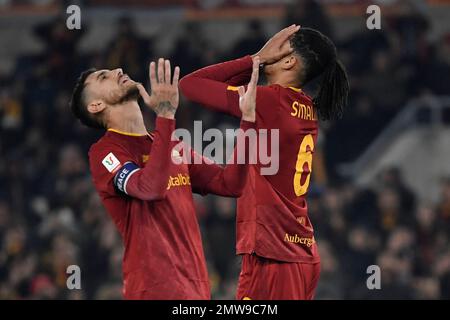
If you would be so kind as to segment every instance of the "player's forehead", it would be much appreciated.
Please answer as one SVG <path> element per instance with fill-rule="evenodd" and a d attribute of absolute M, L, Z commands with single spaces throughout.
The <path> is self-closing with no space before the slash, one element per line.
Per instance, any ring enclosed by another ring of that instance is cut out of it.
<path fill-rule="evenodd" d="M 108 69 L 100 69 L 102 70 L 98 70 L 92 73 L 86 78 L 85 83 L 86 84 L 88 84 L 94 82 L 99 79 L 99 78 L 102 74 L 112 71 Z"/>

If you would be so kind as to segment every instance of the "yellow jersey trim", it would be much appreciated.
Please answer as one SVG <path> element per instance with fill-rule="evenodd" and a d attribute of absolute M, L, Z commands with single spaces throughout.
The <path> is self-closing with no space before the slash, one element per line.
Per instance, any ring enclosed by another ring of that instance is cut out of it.
<path fill-rule="evenodd" d="M 136 137 L 145 136 L 149 134 L 140 134 L 124 132 L 119 130 L 113 129 L 112 130 L 111 128 L 107 130 L 113 132 L 123 135 Z"/>
<path fill-rule="evenodd" d="M 229 85 L 227 88 L 227 90 L 232 91 L 238 91 L 239 87 Z M 296 92 L 302 92 L 302 89 L 293 87 L 291 86 L 287 87 L 295 91 Z"/>
<path fill-rule="evenodd" d="M 299 88 L 297 88 L 290 86 L 289 88 L 297 92 L 301 92 L 303 91 Z"/>

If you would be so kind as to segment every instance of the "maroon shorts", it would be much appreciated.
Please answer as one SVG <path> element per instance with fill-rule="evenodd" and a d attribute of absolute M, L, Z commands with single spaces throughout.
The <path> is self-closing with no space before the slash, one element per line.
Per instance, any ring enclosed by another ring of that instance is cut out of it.
<path fill-rule="evenodd" d="M 293 263 L 276 261 L 252 255 L 246 254 L 242 258 L 242 264 L 236 297 L 239 300 L 245 299 L 264 300 L 309 300 L 313 299 L 320 273 L 320 263 L 309 264 L 305 263 Z"/>

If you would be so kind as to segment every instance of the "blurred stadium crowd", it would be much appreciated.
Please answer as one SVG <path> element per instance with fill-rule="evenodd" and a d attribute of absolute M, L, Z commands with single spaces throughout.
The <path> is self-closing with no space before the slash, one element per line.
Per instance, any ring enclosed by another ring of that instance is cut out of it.
<path fill-rule="evenodd" d="M 111 220 L 103 208 L 92 186 L 87 163 L 87 149 L 102 133 L 85 128 L 75 121 L 67 106 L 74 81 L 81 71 L 91 66 L 111 68 L 121 67 L 134 79 L 147 83 L 147 62 L 154 58 L 154 49 L 158 44 L 158 38 L 145 38 L 134 29 L 132 19 L 123 16 L 117 23 L 117 33 L 104 51 L 87 54 L 79 54 L 79 43 L 89 28 L 70 32 L 59 18 L 38 26 L 32 31 L 47 47 L 41 54 L 18 56 L 13 77 L 0 76 L 0 299 L 96 299 L 121 298 L 121 271 L 122 243 Z M 388 19 L 381 32 L 362 30 L 349 38 L 338 40 L 340 55 L 350 74 L 352 90 L 349 109 L 342 120 L 323 124 L 321 135 L 321 156 L 325 164 L 317 165 L 309 200 L 310 216 L 314 224 L 322 258 L 322 272 L 316 299 L 426 298 L 450 298 L 450 179 L 443 176 L 440 200 L 435 203 L 422 203 L 403 181 L 398 168 L 388 168 L 369 189 L 359 188 L 336 172 L 336 164 L 356 158 L 409 99 L 423 95 L 449 94 L 450 72 L 450 34 L 431 43 L 426 36 L 431 26 L 428 20 L 418 12 L 407 10 Z M 235 202 L 231 199 L 210 196 L 202 198 L 195 196 L 210 274 L 213 299 L 234 298 L 240 259 L 234 255 Z M 256 52 L 267 40 L 263 22 L 257 20 L 248 22 L 247 32 L 227 51 L 219 50 L 215 42 L 202 37 L 202 24 L 195 22 L 185 22 L 182 34 L 176 40 L 169 58 L 181 67 L 183 75 L 205 65 Z M 293 22 L 319 29 L 334 39 L 332 21 L 317 2 L 307 0 L 288 8 L 280 27 Z M 190 128 L 195 119 L 204 120 L 204 128 L 234 126 L 235 120 L 209 112 L 182 99 L 177 126 Z M 66 267 L 72 264 L 80 265 L 82 273 L 82 290 L 66 290 Z M 382 290 L 368 290 L 366 286 L 366 268 L 373 264 L 380 265 Z M 146 113 L 150 123 L 153 115 Z"/>

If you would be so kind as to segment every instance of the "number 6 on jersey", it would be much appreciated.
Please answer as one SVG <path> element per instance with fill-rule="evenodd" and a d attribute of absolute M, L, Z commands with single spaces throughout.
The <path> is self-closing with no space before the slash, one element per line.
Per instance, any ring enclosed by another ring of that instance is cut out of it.
<path fill-rule="evenodd" d="M 314 142 L 312 134 L 307 134 L 303 139 L 300 146 L 297 158 L 296 166 L 296 170 L 293 181 L 294 189 L 296 196 L 300 196 L 304 195 L 307 191 L 309 187 L 310 180 L 310 176 L 312 171 L 312 155 L 314 151 Z M 303 174 L 307 174 L 303 184 L 302 183 L 302 178 Z"/>

